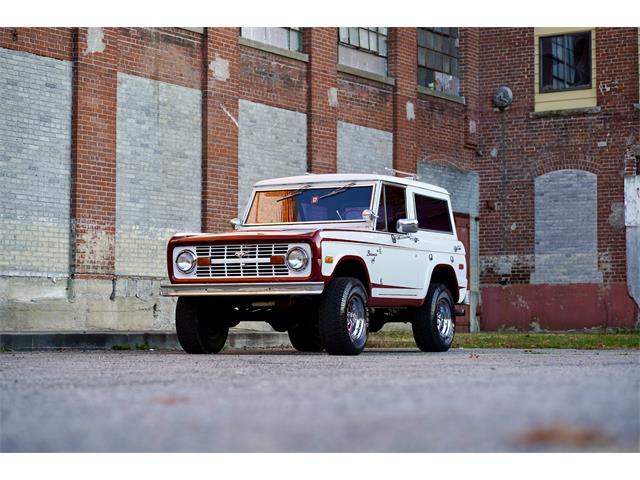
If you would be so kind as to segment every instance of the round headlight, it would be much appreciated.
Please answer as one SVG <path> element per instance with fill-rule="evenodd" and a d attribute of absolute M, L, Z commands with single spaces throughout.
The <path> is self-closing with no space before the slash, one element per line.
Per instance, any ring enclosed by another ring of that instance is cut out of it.
<path fill-rule="evenodd" d="M 288 267 L 295 271 L 299 271 L 305 268 L 307 264 L 309 259 L 307 254 L 304 249 L 299 247 L 295 247 L 287 252 L 286 260 Z"/>
<path fill-rule="evenodd" d="M 180 252 L 176 258 L 176 265 L 179 270 L 183 273 L 187 274 L 193 271 L 196 265 L 196 256 L 190 250 L 184 250 Z"/>

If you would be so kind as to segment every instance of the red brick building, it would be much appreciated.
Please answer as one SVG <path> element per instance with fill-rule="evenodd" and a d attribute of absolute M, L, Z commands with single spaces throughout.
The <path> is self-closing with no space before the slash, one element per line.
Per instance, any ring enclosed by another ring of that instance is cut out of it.
<path fill-rule="evenodd" d="M 8 293 L 0 298 L 1 330 L 170 330 L 173 304 L 157 295 L 164 268 L 162 251 L 169 232 L 181 229 L 225 230 L 243 204 L 250 184 L 259 178 L 287 174 L 364 170 L 384 173 L 385 167 L 418 174 L 423 179 L 451 190 L 460 235 L 468 246 L 473 306 L 459 329 L 553 329 L 637 326 L 640 282 L 640 206 L 633 193 L 640 187 L 639 35 L 637 28 L 538 29 L 530 28 L 344 28 L 0 28 L 0 85 L 5 91 L 0 114 L 0 133 L 4 219 L 0 279 Z M 513 102 L 498 109 L 493 97 L 501 85 L 511 89 Z M 28 259 L 12 260 L 19 252 L 31 252 Z"/>

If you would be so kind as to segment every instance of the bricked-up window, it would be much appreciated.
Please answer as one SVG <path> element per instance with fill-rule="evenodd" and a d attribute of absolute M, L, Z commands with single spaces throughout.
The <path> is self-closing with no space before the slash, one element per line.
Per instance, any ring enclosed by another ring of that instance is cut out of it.
<path fill-rule="evenodd" d="M 460 95 L 459 67 L 459 32 L 457 27 L 424 27 L 417 30 L 418 46 L 417 52 L 418 74 L 418 84 L 436 91 L 458 96 Z"/>
<path fill-rule="evenodd" d="M 300 27 L 241 27 L 241 36 L 253 40 L 281 48 L 294 51 L 302 51 L 302 32 Z"/>
<path fill-rule="evenodd" d="M 540 53 L 541 57 L 540 80 L 540 87 L 542 92 L 583 88 L 590 88 L 591 84 L 591 32 L 580 32 L 569 34 L 544 37 L 540 37 Z"/>
<path fill-rule="evenodd" d="M 339 42 L 343 45 L 372 53 L 382 57 L 387 57 L 387 27 L 339 27 Z"/>
<path fill-rule="evenodd" d="M 452 233 L 452 228 L 447 200 L 437 199 L 421 195 L 414 195 L 415 201 L 416 213 L 419 229 L 428 230 L 445 233 Z"/>

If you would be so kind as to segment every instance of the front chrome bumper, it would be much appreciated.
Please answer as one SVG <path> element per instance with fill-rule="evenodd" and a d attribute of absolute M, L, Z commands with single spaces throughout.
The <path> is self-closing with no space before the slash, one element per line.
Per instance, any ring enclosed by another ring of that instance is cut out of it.
<path fill-rule="evenodd" d="M 318 295 L 322 293 L 324 286 L 324 282 L 275 282 L 273 283 L 247 283 L 189 284 L 167 284 L 161 285 L 161 296 L 259 296 L 290 295 Z"/>

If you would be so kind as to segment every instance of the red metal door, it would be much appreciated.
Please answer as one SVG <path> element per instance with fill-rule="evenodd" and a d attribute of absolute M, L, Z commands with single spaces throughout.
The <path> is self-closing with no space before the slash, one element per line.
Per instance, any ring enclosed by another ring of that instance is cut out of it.
<path fill-rule="evenodd" d="M 469 274 L 470 266 L 470 219 L 469 215 L 455 213 L 454 218 L 457 232 L 458 240 L 462 242 L 465 248 L 466 256 L 466 263 L 467 267 L 466 271 L 467 277 L 467 285 L 470 286 L 469 280 L 470 280 Z M 468 306 L 465 306 L 465 316 L 457 317 L 456 322 L 456 331 L 463 332 L 469 332 L 470 319 Z"/>

